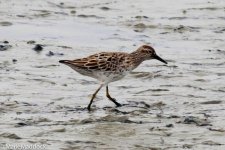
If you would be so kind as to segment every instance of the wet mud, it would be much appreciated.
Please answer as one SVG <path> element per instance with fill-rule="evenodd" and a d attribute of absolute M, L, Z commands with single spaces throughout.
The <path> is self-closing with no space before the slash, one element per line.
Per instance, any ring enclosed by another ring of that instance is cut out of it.
<path fill-rule="evenodd" d="M 203 150 L 207 149 L 220 150 L 225 149 L 225 121 L 224 117 L 225 111 L 225 46 L 224 25 L 225 15 L 224 2 L 219 0 L 213 1 L 177 1 L 143 1 L 114 1 L 108 0 L 104 2 L 87 0 L 83 1 L 51 1 L 40 0 L 31 2 L 27 0 L 13 1 L 0 0 L 0 7 L 0 112 L 0 149 L 5 148 L 7 144 L 15 144 L 30 145 L 35 144 L 44 145 L 49 150 L 99 149 L 166 150 L 194 149 Z M 109 85 L 111 96 L 116 98 L 121 103 L 123 107 L 115 107 L 113 103 L 106 98 L 104 87 L 99 93 L 94 101 L 92 111 L 88 112 L 86 108 L 93 93 L 98 87 L 98 82 L 91 78 L 80 75 L 69 68 L 58 63 L 59 59 L 73 59 L 87 56 L 96 52 L 107 51 L 131 52 L 143 44 L 150 44 L 155 48 L 158 55 L 168 61 L 168 65 L 162 64 L 156 60 L 146 61 L 130 74 L 122 80 Z"/>

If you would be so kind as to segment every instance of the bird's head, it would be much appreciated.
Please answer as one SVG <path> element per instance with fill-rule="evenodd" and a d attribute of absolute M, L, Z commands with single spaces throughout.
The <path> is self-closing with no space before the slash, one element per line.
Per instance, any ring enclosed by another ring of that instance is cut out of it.
<path fill-rule="evenodd" d="M 137 51 L 139 52 L 139 54 L 147 60 L 152 59 L 156 59 L 166 64 L 167 64 L 167 62 L 158 56 L 155 51 L 153 47 L 152 49 L 152 47 L 147 45 L 142 45 L 144 46 L 139 47 Z"/>

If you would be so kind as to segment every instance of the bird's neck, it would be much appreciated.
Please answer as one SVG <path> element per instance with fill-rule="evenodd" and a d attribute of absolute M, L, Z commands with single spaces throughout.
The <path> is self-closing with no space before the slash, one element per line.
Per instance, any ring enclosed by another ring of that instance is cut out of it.
<path fill-rule="evenodd" d="M 135 51 L 131 53 L 130 52 L 130 57 L 133 65 L 133 69 L 134 69 L 140 65 L 144 60 L 145 62 L 145 60 L 141 53 L 137 50 Z"/>

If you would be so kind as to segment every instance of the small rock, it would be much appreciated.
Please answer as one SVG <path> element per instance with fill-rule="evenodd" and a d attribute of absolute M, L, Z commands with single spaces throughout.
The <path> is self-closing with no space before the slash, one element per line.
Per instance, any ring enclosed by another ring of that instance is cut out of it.
<path fill-rule="evenodd" d="M 32 40 L 28 41 L 27 40 L 27 44 L 35 44 L 36 42 Z"/>
<path fill-rule="evenodd" d="M 51 51 L 49 51 L 47 55 L 46 53 L 46 56 L 54 56 L 54 53 Z"/>
<path fill-rule="evenodd" d="M 159 34 L 168 34 L 170 32 L 162 32 Z"/>
<path fill-rule="evenodd" d="M 166 118 L 180 118 L 180 116 L 174 115 L 170 115 L 170 116 Z"/>
<path fill-rule="evenodd" d="M 101 7 L 99 8 L 106 11 L 110 9 L 109 7 Z"/>
<path fill-rule="evenodd" d="M 12 62 L 15 63 L 18 61 L 16 59 L 12 59 Z"/>
<path fill-rule="evenodd" d="M 4 44 L 8 44 L 10 42 L 6 41 L 3 41 Z"/>
<path fill-rule="evenodd" d="M 39 52 L 43 50 L 43 49 L 42 45 L 38 44 L 36 45 L 35 46 L 33 49 L 34 50 L 37 52 Z"/>
<path fill-rule="evenodd" d="M 183 10 L 182 13 L 185 14 L 188 12 L 185 10 Z"/>
<path fill-rule="evenodd" d="M 187 116 L 187 118 L 186 116 L 182 122 L 181 120 L 181 124 L 183 122 L 185 124 L 196 124 L 198 126 L 211 126 L 210 122 L 206 119 L 202 119 L 192 116 Z"/>
<path fill-rule="evenodd" d="M 139 23 L 133 26 L 136 28 L 146 28 L 147 26 L 143 23 Z"/>
<path fill-rule="evenodd" d="M 52 130 L 52 132 L 65 132 L 67 130 L 64 128 L 60 128 Z"/>
<path fill-rule="evenodd" d="M 149 17 L 145 16 L 135 16 L 135 18 L 139 19 L 143 18 L 147 19 Z"/>
<path fill-rule="evenodd" d="M 71 14 L 75 14 L 77 12 L 75 10 L 71 10 L 70 12 Z"/>
<path fill-rule="evenodd" d="M 66 46 L 62 45 L 64 46 L 57 46 L 59 47 L 67 49 L 72 49 L 72 47 Z"/>
<path fill-rule="evenodd" d="M 20 17 L 23 18 L 27 16 L 23 15 L 16 15 L 18 17 Z"/>
<path fill-rule="evenodd" d="M 1 135 L 0 133 L 0 137 L 2 137 L 12 139 L 20 139 L 22 138 L 13 133 L 2 133 Z"/>
<path fill-rule="evenodd" d="M 12 47 L 11 45 L 0 45 L 0 51 L 5 51 Z"/>
<path fill-rule="evenodd" d="M 17 123 L 17 127 L 26 126 L 27 126 L 27 124 L 22 122 L 18 122 L 20 123 Z"/>
<path fill-rule="evenodd" d="M 79 14 L 81 15 L 77 15 L 77 17 L 86 18 L 103 18 L 95 15 L 91 15 Z"/>
<path fill-rule="evenodd" d="M 219 129 L 211 128 L 207 128 L 211 131 L 224 132 L 225 132 L 225 129 Z"/>
<path fill-rule="evenodd" d="M 188 144 L 184 144 L 183 147 L 185 149 L 190 149 L 194 146 L 189 144 Z"/>
<path fill-rule="evenodd" d="M 166 127 L 171 128 L 175 126 L 172 124 L 167 124 Z"/>
<path fill-rule="evenodd" d="M 16 112 L 17 115 L 21 115 L 23 113 L 21 112 Z"/>
<path fill-rule="evenodd" d="M 48 56 L 52 56 L 56 55 L 57 56 L 61 56 L 65 54 L 61 53 L 55 53 L 51 51 L 50 51 L 45 55 Z"/>
<path fill-rule="evenodd" d="M 1 22 L 0 21 L 0 26 L 9 26 L 14 25 L 10 22 L 5 21 Z"/>

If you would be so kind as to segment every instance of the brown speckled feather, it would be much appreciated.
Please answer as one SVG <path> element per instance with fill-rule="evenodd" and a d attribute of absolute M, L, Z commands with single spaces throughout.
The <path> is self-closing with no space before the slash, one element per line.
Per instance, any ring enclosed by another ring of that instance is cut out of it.
<path fill-rule="evenodd" d="M 62 63 L 66 64 L 70 66 L 81 68 L 86 70 L 97 71 L 97 70 L 102 71 L 109 71 L 113 72 L 117 70 L 116 68 L 121 68 L 125 67 L 123 62 L 125 61 L 125 57 L 129 54 L 125 53 L 105 52 L 100 52 L 102 53 L 95 54 L 88 57 L 79 59 L 71 60 L 65 60 Z"/>

